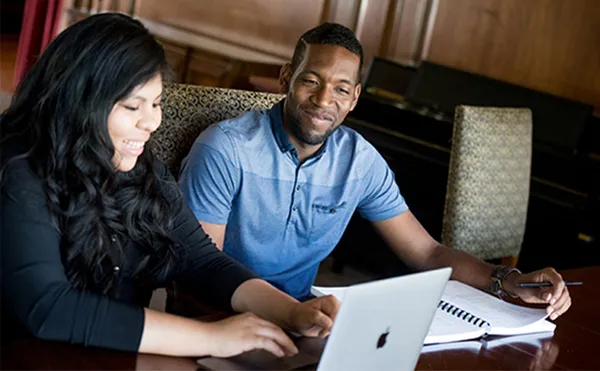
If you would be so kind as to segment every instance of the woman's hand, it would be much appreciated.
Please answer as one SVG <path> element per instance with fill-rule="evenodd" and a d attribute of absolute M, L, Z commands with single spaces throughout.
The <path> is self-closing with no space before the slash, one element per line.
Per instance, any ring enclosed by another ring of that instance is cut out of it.
<path fill-rule="evenodd" d="M 252 279 L 242 283 L 234 293 L 232 299 L 232 308 L 239 312 L 252 312 L 288 331 L 300 333 L 301 335 L 314 337 L 315 336 L 323 337 L 328 336 L 341 303 L 333 296 L 325 296 L 310 300 L 302 303 L 277 289 L 261 279 Z"/>
<path fill-rule="evenodd" d="M 340 306 L 339 300 L 331 295 L 327 295 L 310 300 L 303 303 L 299 303 L 291 309 L 289 322 L 293 330 L 305 336 L 316 337 L 324 337 L 328 336 Z"/>
<path fill-rule="evenodd" d="M 216 322 L 208 323 L 210 334 L 208 349 L 210 355 L 218 357 L 230 357 L 245 352 L 257 349 L 263 349 L 268 351 L 279 357 L 295 355 L 298 351 L 297 348 L 289 337 L 285 334 L 283 330 L 274 324 L 262 319 L 251 313 L 244 313 Z"/>

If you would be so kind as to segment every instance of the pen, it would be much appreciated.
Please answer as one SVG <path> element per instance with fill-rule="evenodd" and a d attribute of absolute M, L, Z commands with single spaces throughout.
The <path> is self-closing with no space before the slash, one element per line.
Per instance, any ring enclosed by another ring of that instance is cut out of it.
<path fill-rule="evenodd" d="M 552 286 L 552 282 L 528 282 L 526 283 L 522 283 L 518 284 L 519 287 L 524 288 L 536 288 L 543 287 Z M 581 285 L 584 283 L 582 282 L 577 281 L 573 282 L 574 281 L 568 281 L 564 283 L 567 286 L 576 286 Z"/>

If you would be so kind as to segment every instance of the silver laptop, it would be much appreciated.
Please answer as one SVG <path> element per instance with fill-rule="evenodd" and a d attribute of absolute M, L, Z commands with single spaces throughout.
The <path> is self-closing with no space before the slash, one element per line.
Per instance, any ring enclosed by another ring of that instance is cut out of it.
<path fill-rule="evenodd" d="M 286 359 L 278 359 L 274 356 L 266 356 L 264 351 L 246 354 L 226 360 L 222 359 L 201 359 L 198 363 L 206 369 L 224 368 L 231 369 L 297 369 L 299 362 L 303 363 L 302 369 L 315 369 L 319 371 L 350 370 L 413 370 L 418 360 L 422 346 L 451 272 L 451 267 L 361 284 L 348 287 L 343 293 L 342 304 L 318 364 L 307 365 L 307 352 L 314 355 L 314 351 L 304 352 L 301 346 L 299 355 Z"/>
<path fill-rule="evenodd" d="M 451 272 L 450 268 L 435 270 L 352 286 L 344 293 L 343 302 L 326 345 L 317 371 L 346 370 L 410 370 L 414 369 L 419 357 L 422 346 Z"/>

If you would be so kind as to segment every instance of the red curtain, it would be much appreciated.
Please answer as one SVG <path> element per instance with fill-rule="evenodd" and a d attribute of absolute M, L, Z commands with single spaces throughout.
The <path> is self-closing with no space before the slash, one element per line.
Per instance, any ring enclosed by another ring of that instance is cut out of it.
<path fill-rule="evenodd" d="M 26 0 L 24 8 L 24 12 L 15 66 L 14 84 L 16 87 L 27 71 L 35 62 L 46 46 L 47 46 L 57 33 L 62 9 L 62 0 Z"/>

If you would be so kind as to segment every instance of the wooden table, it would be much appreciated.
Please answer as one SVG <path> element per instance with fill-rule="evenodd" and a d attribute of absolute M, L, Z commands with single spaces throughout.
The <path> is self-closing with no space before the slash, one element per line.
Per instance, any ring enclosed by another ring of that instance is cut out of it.
<path fill-rule="evenodd" d="M 565 279 L 573 281 L 584 281 L 584 286 L 570 288 L 574 304 L 569 312 L 556 320 L 557 327 L 553 336 L 541 340 L 536 344 L 521 343 L 513 342 L 498 346 L 485 347 L 485 342 L 473 342 L 461 349 L 453 349 L 422 353 L 416 368 L 422 370 L 543 369 L 575 369 L 596 370 L 600 369 L 600 266 L 570 270 L 562 272 Z M 30 339 L 23 339 L 1 346 L 0 369 L 96 369 L 109 370 L 113 369 L 128 370 L 198 370 L 198 365 L 195 359 L 133 354 Z M 262 352 L 257 352 L 226 360 L 210 358 L 204 360 L 204 365 L 216 369 L 257 369 L 256 361 L 267 365 L 266 369 L 282 369 L 318 361 L 324 342 L 318 339 L 301 338 L 296 341 L 301 351 L 298 355 L 288 359 L 279 360 Z M 487 338 L 488 344 L 494 344 L 494 338 Z"/>

